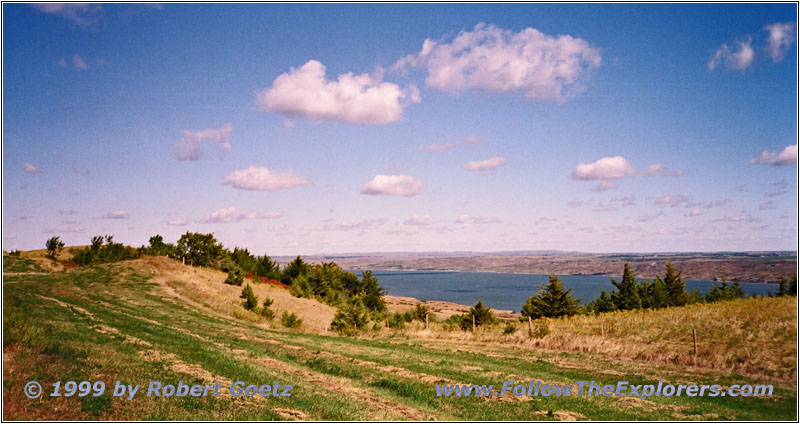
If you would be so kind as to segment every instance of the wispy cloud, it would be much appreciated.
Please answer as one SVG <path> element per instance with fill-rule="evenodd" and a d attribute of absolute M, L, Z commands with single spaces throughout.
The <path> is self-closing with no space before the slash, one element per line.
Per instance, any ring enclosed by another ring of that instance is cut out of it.
<path fill-rule="evenodd" d="M 72 22 L 78 26 L 84 28 L 89 27 L 96 23 L 100 17 L 103 10 L 101 4 L 75 3 L 37 3 L 30 5 L 35 11 L 59 16 Z"/>
<path fill-rule="evenodd" d="M 72 63 L 74 67 L 84 70 L 86 70 L 89 68 L 84 59 L 78 55 L 74 55 L 72 58 Z"/>
<path fill-rule="evenodd" d="M 643 170 L 639 170 L 639 174 L 650 176 L 667 176 L 665 175 L 674 176 L 680 176 L 684 175 L 684 171 L 681 170 L 673 171 L 664 165 L 660 163 L 656 163 Z"/>
<path fill-rule="evenodd" d="M 462 169 L 469 171 L 482 171 L 495 169 L 505 164 L 508 158 L 504 157 L 497 156 L 491 158 L 480 161 L 473 161 L 462 164 Z"/>
<path fill-rule="evenodd" d="M 797 152 L 798 146 L 796 144 L 785 147 L 780 153 L 775 153 L 765 150 L 758 156 L 754 157 L 749 160 L 749 165 L 755 165 L 759 164 L 777 166 L 782 166 L 795 165 L 797 162 Z"/>
<path fill-rule="evenodd" d="M 708 71 L 711 72 L 720 65 L 724 65 L 729 69 L 744 70 L 751 65 L 755 57 L 755 52 L 751 45 L 752 39 L 748 36 L 745 41 L 737 42 L 734 48 L 730 48 L 726 43 L 718 48 L 712 56 L 708 63 Z"/>
<path fill-rule="evenodd" d="M 594 186 L 591 190 L 596 192 L 600 192 L 605 191 L 617 189 L 619 187 L 618 183 L 614 181 L 604 180 L 598 184 Z"/>
<path fill-rule="evenodd" d="M 468 214 L 463 214 L 453 222 L 459 224 L 469 223 L 478 224 L 494 224 L 503 222 L 497 217 L 489 216 L 473 216 Z"/>
<path fill-rule="evenodd" d="M 230 207 L 219 209 L 213 212 L 202 219 L 201 222 L 208 223 L 230 223 L 239 222 L 244 220 L 267 219 L 273 219 L 281 217 L 282 213 L 278 212 L 262 213 L 255 212 L 248 209 L 241 209 L 231 206 Z"/>
<path fill-rule="evenodd" d="M 110 212 L 103 216 L 103 218 L 108 219 L 113 219 L 117 220 L 124 219 L 129 219 L 130 216 L 128 211 L 122 210 L 115 210 Z"/>
<path fill-rule="evenodd" d="M 361 190 L 361 194 L 370 195 L 409 196 L 413 196 L 418 194 L 427 186 L 424 182 L 414 177 L 406 175 L 376 175 L 371 181 L 363 186 Z"/>
<path fill-rule="evenodd" d="M 704 210 L 700 208 L 696 208 L 684 214 L 684 216 L 690 217 L 699 216 L 703 214 Z"/>
<path fill-rule="evenodd" d="M 590 46 L 586 40 L 567 35 L 551 36 L 532 28 L 527 28 L 517 32 L 502 29 L 495 26 L 479 23 L 470 31 L 462 31 L 450 42 L 426 39 L 419 53 L 402 58 L 393 66 L 394 70 L 405 72 L 408 66 L 425 68 L 428 73 L 426 80 L 427 85 L 437 90 L 453 93 L 458 93 L 471 89 L 478 93 L 519 93 L 531 100 L 549 100 L 562 101 L 583 90 L 582 83 L 588 79 L 590 71 L 600 65 L 601 57 L 598 50 Z"/>
<path fill-rule="evenodd" d="M 84 227 L 80 225 L 74 225 L 65 227 L 57 228 L 51 228 L 43 229 L 41 233 L 49 234 L 72 233 L 83 233 L 86 231 Z"/>
<path fill-rule="evenodd" d="M 615 211 L 616 209 L 613 205 L 609 204 L 605 205 L 599 205 L 591 210 L 594 212 L 608 212 Z"/>
<path fill-rule="evenodd" d="M 222 180 L 223 185 L 228 184 L 238 189 L 260 191 L 274 191 L 291 188 L 297 186 L 311 184 L 305 178 L 295 175 L 293 171 L 280 173 L 281 172 L 274 172 L 265 167 L 251 166 L 245 169 L 234 171 Z"/>
<path fill-rule="evenodd" d="M 457 142 L 448 142 L 437 144 L 432 144 L 420 147 L 419 150 L 429 152 L 443 152 L 451 149 L 457 147 L 468 144 L 475 144 L 483 142 L 483 138 L 473 135 L 471 135 L 464 138 L 464 140 Z"/>
<path fill-rule="evenodd" d="M 324 64 L 312 59 L 298 69 L 293 68 L 288 72 L 277 77 L 269 88 L 258 93 L 256 102 L 264 111 L 282 114 L 290 118 L 301 118 L 311 121 L 335 121 L 359 124 L 386 124 L 399 121 L 403 118 L 403 110 L 410 104 L 420 102 L 418 90 L 413 85 L 403 88 L 396 84 L 382 81 L 382 75 L 371 76 L 367 74 L 354 75 L 350 73 L 339 75 L 337 82 L 326 79 Z"/>
<path fill-rule="evenodd" d="M 174 146 L 173 150 L 178 160 L 198 160 L 205 156 L 201 146 L 203 142 L 208 142 L 217 143 L 223 151 L 231 151 L 231 145 L 229 141 L 229 136 L 233 129 L 231 123 L 227 123 L 219 129 L 213 129 L 211 128 L 200 131 L 184 130 L 181 140 Z"/>
<path fill-rule="evenodd" d="M 382 217 L 381 218 L 371 219 L 367 219 L 336 224 L 331 223 L 327 223 L 323 226 L 323 230 L 328 231 L 342 231 L 365 230 L 370 230 L 375 229 L 385 224 L 389 219 Z"/>
<path fill-rule="evenodd" d="M 428 226 L 433 225 L 434 222 L 431 216 L 425 215 L 414 215 L 403 223 L 404 225 L 413 226 Z"/>
<path fill-rule="evenodd" d="M 29 163 L 25 163 L 23 167 L 23 171 L 27 173 L 32 173 L 30 174 L 38 173 L 42 170 L 38 167 Z"/>
<path fill-rule="evenodd" d="M 778 62 L 784 59 L 785 53 L 794 42 L 796 37 L 796 25 L 792 22 L 787 22 L 785 23 L 776 23 L 765 26 L 765 30 L 769 33 L 767 48 L 768 53 L 774 62 Z"/>
<path fill-rule="evenodd" d="M 167 221 L 167 225 L 172 226 L 183 226 L 187 225 L 191 222 L 189 219 L 185 218 L 180 218 L 182 219 L 175 219 Z"/>

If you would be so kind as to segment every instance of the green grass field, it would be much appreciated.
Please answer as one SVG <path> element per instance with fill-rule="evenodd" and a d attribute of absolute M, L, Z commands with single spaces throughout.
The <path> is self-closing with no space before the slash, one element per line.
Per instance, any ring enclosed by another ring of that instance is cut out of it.
<path fill-rule="evenodd" d="M 189 301 L 156 279 L 157 272 L 135 261 L 60 272 L 46 272 L 31 259 L 4 256 L 4 334 L 3 398 L 4 420 L 601 420 L 796 420 L 796 370 L 781 378 L 766 373 L 746 375 L 731 371 L 589 353 L 557 350 L 493 340 L 470 340 L 468 336 L 419 338 L 403 333 L 357 338 L 278 329 Z M 774 384 L 773 398 L 652 397 L 646 400 L 618 397 L 564 397 L 444 398 L 435 396 L 435 384 L 500 384 L 506 380 L 526 383 L 530 380 L 564 383 L 588 379 L 610 385 L 624 379 L 634 384 L 651 384 L 660 380 L 678 384 Z M 132 401 L 108 396 L 115 381 L 145 386 L 151 380 L 167 383 L 208 384 L 221 380 L 224 390 L 235 380 L 259 385 L 277 382 L 294 385 L 291 397 L 219 397 L 147 398 L 143 387 Z M 99 397 L 44 397 L 30 401 L 23 393 L 24 384 L 32 379 L 42 383 L 47 394 L 55 381 L 105 381 L 106 393 Z M 794 298 L 782 305 L 794 305 Z"/>

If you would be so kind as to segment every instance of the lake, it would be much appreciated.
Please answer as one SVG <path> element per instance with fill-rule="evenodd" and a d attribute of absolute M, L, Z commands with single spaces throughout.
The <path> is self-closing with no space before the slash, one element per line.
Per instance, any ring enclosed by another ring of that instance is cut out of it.
<path fill-rule="evenodd" d="M 548 280 L 548 276 L 543 274 L 521 274 L 432 271 L 373 271 L 373 275 L 377 277 L 380 285 L 388 290 L 389 295 L 413 297 L 422 300 L 442 300 L 471 306 L 479 299 L 492 308 L 510 310 L 518 312 L 527 298 L 536 292 L 536 286 Z M 607 276 L 558 276 L 566 288 L 573 288 L 571 294 L 575 297 L 581 299 L 584 304 L 598 297 L 601 290 L 612 291 L 614 287 Z M 740 283 L 747 295 L 757 294 L 764 295 L 777 292 L 777 285 L 750 283 Z M 685 280 L 687 291 L 697 289 L 704 294 L 714 282 L 701 280 Z"/>

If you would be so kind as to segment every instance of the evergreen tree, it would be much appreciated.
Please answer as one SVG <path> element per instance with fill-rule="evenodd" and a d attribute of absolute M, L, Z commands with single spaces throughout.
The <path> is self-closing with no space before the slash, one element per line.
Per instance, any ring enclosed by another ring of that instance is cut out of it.
<path fill-rule="evenodd" d="M 545 317 L 552 318 L 574 315 L 580 310 L 579 300 L 574 299 L 570 294 L 572 289 L 565 290 L 562 283 L 554 273 L 549 276 L 549 283 L 539 285 L 537 294 L 528 298 L 521 311 L 523 316 L 528 316 L 534 319 Z"/>
<path fill-rule="evenodd" d="M 612 292 L 611 296 L 617 309 L 620 310 L 626 310 L 639 309 L 642 307 L 642 303 L 638 293 L 638 288 L 633 274 L 628 263 L 625 263 L 622 279 L 619 283 L 612 278 L 611 281 L 613 285 L 617 288 L 617 291 Z"/>
<path fill-rule="evenodd" d="M 281 280 L 281 276 L 280 269 L 279 265 L 275 262 L 265 253 L 264 255 L 256 258 L 256 268 L 254 273 L 255 275 L 271 279 Z"/>
<path fill-rule="evenodd" d="M 663 281 L 668 297 L 669 306 L 683 306 L 689 303 L 689 295 L 685 289 L 685 284 L 682 275 L 682 271 L 673 266 L 672 262 L 670 259 L 666 265 L 666 272 Z"/>
<path fill-rule="evenodd" d="M 338 333 L 346 335 L 352 335 L 366 328 L 368 321 L 368 314 L 366 310 L 359 299 L 355 299 L 338 308 L 331 324 L 331 329 Z"/>
<path fill-rule="evenodd" d="M 50 238 L 46 242 L 47 256 L 51 259 L 56 259 L 57 255 L 61 252 L 65 245 L 63 241 L 61 241 L 59 236 L 55 236 Z"/>
<path fill-rule="evenodd" d="M 470 309 L 468 313 L 462 315 L 461 324 L 461 328 L 465 330 L 472 328 L 473 322 L 473 316 L 474 318 L 474 323 L 476 327 L 486 325 L 496 325 L 499 321 L 495 316 L 491 309 L 487 307 L 483 304 L 482 300 L 478 300 Z"/>
<path fill-rule="evenodd" d="M 258 300 L 252 289 L 248 283 L 242 291 L 240 298 L 244 299 L 243 306 L 248 310 L 252 310 L 256 308 L 258 304 Z"/>
<path fill-rule="evenodd" d="M 587 309 L 596 313 L 600 313 L 611 312 L 616 310 L 616 306 L 613 301 L 611 296 L 607 292 L 603 290 L 598 298 L 594 300 L 587 305 Z"/>
<path fill-rule="evenodd" d="M 288 285 L 292 285 L 294 279 L 308 274 L 309 268 L 305 261 L 298 255 L 296 258 L 285 266 L 281 276 L 281 283 Z"/>

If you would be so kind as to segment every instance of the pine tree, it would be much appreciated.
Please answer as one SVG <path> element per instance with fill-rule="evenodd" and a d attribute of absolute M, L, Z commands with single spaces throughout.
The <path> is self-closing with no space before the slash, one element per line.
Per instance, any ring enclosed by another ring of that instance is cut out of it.
<path fill-rule="evenodd" d="M 575 299 L 570 295 L 571 289 L 564 289 L 562 283 L 554 273 L 549 276 L 549 283 L 539 285 L 537 294 L 528 298 L 521 311 L 523 316 L 528 316 L 534 319 L 545 317 L 550 318 L 573 315 L 577 313 L 580 308 L 579 301 Z"/>
<path fill-rule="evenodd" d="M 243 306 L 248 310 L 252 310 L 256 308 L 258 304 L 258 300 L 252 289 L 248 283 L 242 291 L 240 298 L 244 299 Z"/>
<path fill-rule="evenodd" d="M 612 292 L 611 296 L 617 309 L 622 310 L 640 309 L 642 306 L 641 298 L 639 296 L 636 282 L 628 263 L 625 263 L 622 280 L 618 282 L 612 278 L 611 281 L 613 285 L 617 288 L 617 291 Z"/>
<path fill-rule="evenodd" d="M 615 311 L 616 307 L 613 301 L 611 296 L 607 292 L 603 290 L 598 298 L 588 304 L 587 307 L 590 310 L 596 313 L 602 313 Z"/>
<path fill-rule="evenodd" d="M 670 259 L 666 265 L 666 273 L 664 277 L 663 282 L 667 292 L 669 301 L 669 306 L 685 306 L 689 301 L 689 296 L 685 289 L 685 284 L 682 275 L 682 271 L 673 266 L 672 262 Z"/>
<path fill-rule="evenodd" d="M 462 315 L 461 328 L 465 330 L 472 328 L 473 322 L 473 316 L 474 318 L 475 327 L 487 325 L 486 326 L 498 324 L 500 322 L 495 316 L 491 309 L 487 307 L 483 304 L 482 300 L 478 300 L 470 309 L 468 313 Z"/>

